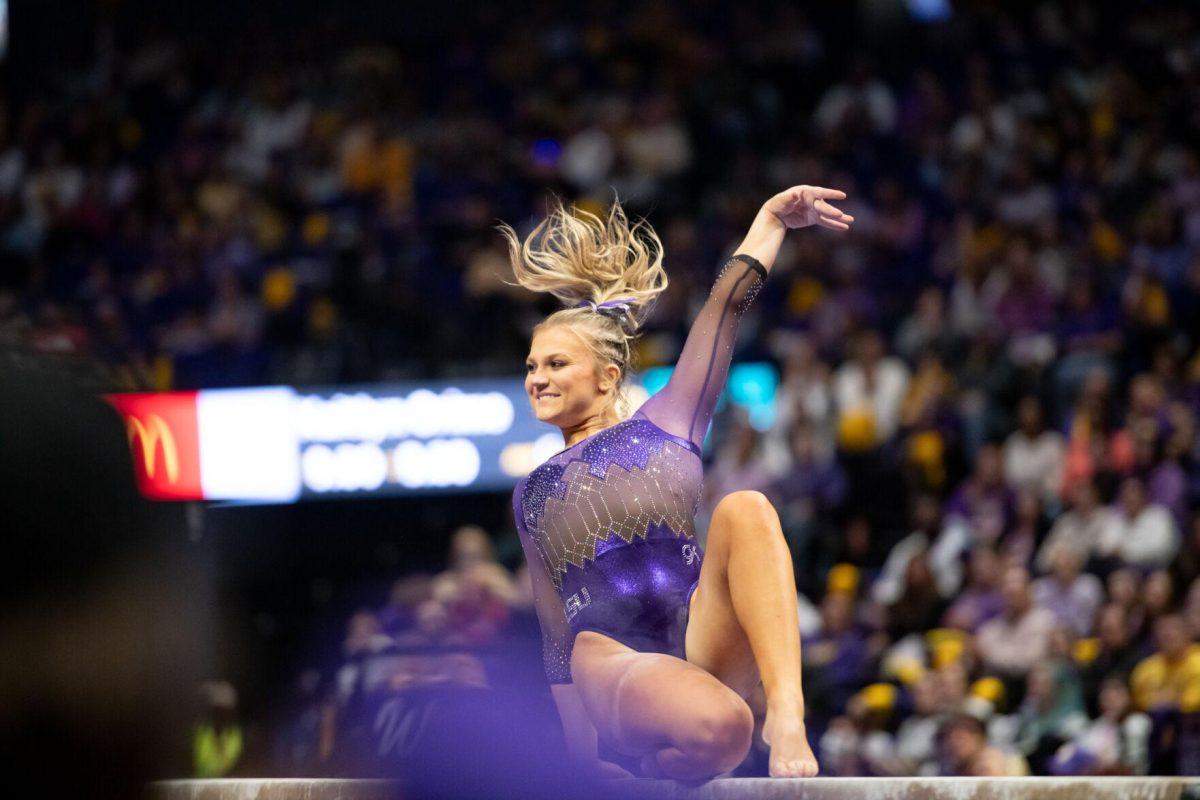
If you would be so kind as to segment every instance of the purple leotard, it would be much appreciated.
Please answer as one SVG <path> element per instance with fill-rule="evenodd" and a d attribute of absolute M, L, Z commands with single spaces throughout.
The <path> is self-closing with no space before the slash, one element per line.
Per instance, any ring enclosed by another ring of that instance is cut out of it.
<path fill-rule="evenodd" d="M 765 274 L 757 263 L 737 257 L 727 261 L 692 327 L 669 383 L 630 418 L 591 436 L 553 456 L 530 473 L 514 490 L 514 515 L 532 578 L 535 606 L 542 630 L 545 670 L 551 684 L 571 683 L 570 658 L 576 633 L 585 629 L 600 632 L 641 652 L 661 652 L 683 658 L 689 601 L 698 581 L 703 554 L 696 539 L 694 518 L 702 487 L 701 444 L 727 376 L 739 318 L 752 301 Z"/>

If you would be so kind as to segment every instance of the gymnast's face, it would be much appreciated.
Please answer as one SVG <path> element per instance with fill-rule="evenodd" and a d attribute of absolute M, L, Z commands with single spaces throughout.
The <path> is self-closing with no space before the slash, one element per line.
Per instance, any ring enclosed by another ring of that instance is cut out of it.
<path fill-rule="evenodd" d="M 602 412 L 605 405 L 612 402 L 613 390 L 619 370 L 614 364 L 600 371 L 594 354 L 577 333 L 561 324 L 535 331 L 526 363 L 525 388 L 537 420 L 565 428 L 572 427 Z"/>

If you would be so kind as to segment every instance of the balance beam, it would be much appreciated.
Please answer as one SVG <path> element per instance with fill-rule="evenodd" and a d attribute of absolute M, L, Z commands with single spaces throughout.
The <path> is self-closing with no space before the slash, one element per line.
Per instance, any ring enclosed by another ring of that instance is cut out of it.
<path fill-rule="evenodd" d="M 1027 777 L 1019 778 L 832 778 L 792 779 L 742 778 L 714 780 L 695 788 L 670 781 L 630 780 L 606 782 L 604 796 L 634 800 L 1187 800 L 1200 797 L 1200 777 L 1117 777 L 1071 778 Z M 411 800 L 419 795 L 409 792 L 398 782 L 379 780 L 304 779 L 225 779 L 221 780 L 175 780 L 153 783 L 150 788 L 151 800 Z"/>

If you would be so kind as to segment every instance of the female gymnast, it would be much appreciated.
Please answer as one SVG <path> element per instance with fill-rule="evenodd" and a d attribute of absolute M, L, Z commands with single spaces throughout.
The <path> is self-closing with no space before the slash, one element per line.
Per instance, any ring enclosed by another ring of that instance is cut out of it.
<path fill-rule="evenodd" d="M 618 203 L 605 219 L 556 206 L 523 243 L 510 227 L 502 225 L 517 281 L 528 289 L 549 292 L 568 305 L 534 328 L 524 384 L 537 419 L 561 428 L 566 448 L 532 471 L 514 491 L 514 513 L 532 578 L 547 673 L 573 763 L 595 775 L 630 774 L 599 756 L 598 742 L 646 776 L 700 782 L 737 767 L 749 751 L 755 721 L 747 700 L 761 682 L 767 703 L 762 736 L 769 747 L 771 776 L 812 777 L 818 769 L 805 732 L 796 595 L 791 559 L 776 512 L 760 492 L 735 492 L 722 499 L 712 515 L 705 553 L 700 550 L 693 521 L 702 486 L 701 444 L 728 373 L 737 324 L 771 269 L 787 230 L 816 224 L 844 232 L 854 220 L 829 203 L 846 197 L 840 190 L 796 185 L 764 203 L 740 246 L 725 264 L 691 329 L 669 383 L 632 414 L 623 387 L 638 326 L 667 282 L 660 240 L 644 221 L 630 226 Z"/>

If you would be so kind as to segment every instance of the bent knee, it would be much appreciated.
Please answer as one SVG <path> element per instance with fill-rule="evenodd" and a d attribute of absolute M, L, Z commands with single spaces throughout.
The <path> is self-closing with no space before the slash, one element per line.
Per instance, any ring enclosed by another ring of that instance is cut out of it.
<path fill-rule="evenodd" d="M 719 516 L 726 519 L 740 522 L 766 520 L 772 520 L 777 518 L 776 511 L 768 498 L 762 492 L 755 490 L 741 490 L 730 493 L 721 499 L 714 510 L 714 519 Z"/>
<path fill-rule="evenodd" d="M 699 712 L 685 742 L 677 746 L 692 757 L 709 762 L 718 773 L 731 769 L 742 762 L 750 749 L 754 724 L 753 715 L 749 707 L 742 699 L 731 692 L 729 698 Z"/>

